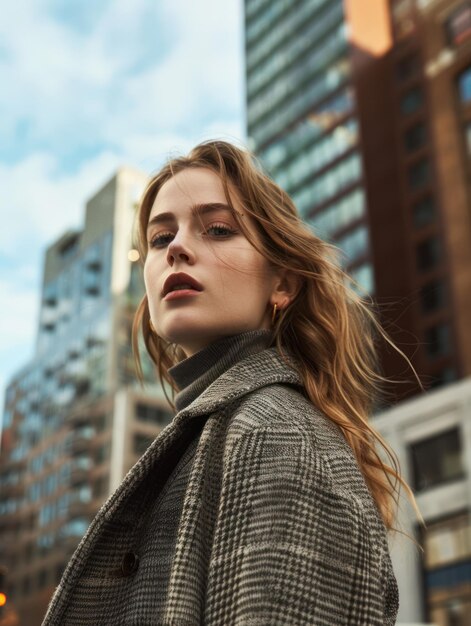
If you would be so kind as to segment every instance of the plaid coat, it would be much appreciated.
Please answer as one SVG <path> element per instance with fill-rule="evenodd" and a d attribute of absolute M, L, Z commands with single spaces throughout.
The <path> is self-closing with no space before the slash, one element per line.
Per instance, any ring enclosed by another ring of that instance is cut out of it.
<path fill-rule="evenodd" d="M 317 410 L 303 395 L 301 379 L 292 365 L 281 358 L 273 347 L 240 360 L 212 383 L 197 399 L 177 414 L 124 479 L 121 485 L 102 507 L 72 557 L 47 611 L 43 626 L 159 626 L 259 626 L 284 625 L 393 626 L 398 608 L 398 590 L 389 555 L 386 531 L 351 450 L 336 426 Z M 176 530 L 171 559 L 159 559 L 167 530 L 159 525 L 159 517 L 179 472 L 188 473 L 178 513 L 170 511 Z"/>

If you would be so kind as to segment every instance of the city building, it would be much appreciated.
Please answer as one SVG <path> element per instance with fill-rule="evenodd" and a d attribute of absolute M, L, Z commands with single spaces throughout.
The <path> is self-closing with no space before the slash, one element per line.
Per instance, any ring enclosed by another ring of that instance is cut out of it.
<path fill-rule="evenodd" d="M 6 566 L 8 601 L 13 603 L 22 624 L 41 625 L 51 595 L 70 557 L 98 509 L 172 416 L 149 361 L 144 361 L 144 373 L 148 383 L 144 389 L 138 384 L 134 371 L 130 338 L 133 313 L 143 291 L 141 274 L 136 262 L 139 257 L 133 246 L 133 227 L 136 205 L 147 181 L 145 174 L 123 167 L 87 204 L 84 227 L 81 231 L 68 232 L 46 250 L 36 348 L 33 359 L 11 379 L 6 391 L 0 461 L 0 566 Z"/>
<path fill-rule="evenodd" d="M 463 626 L 471 623 L 471 424 L 469 417 L 471 412 L 471 379 L 467 378 L 400 404 L 375 416 L 373 423 L 397 454 L 403 476 L 412 487 L 425 522 L 425 529 L 418 521 L 412 508 L 405 495 L 401 497 L 398 529 L 413 538 L 424 550 L 423 556 L 410 538 L 400 534 L 393 535 L 390 546 L 393 564 L 399 588 L 400 600 L 398 623 L 425 622 L 438 626 Z"/>
<path fill-rule="evenodd" d="M 301 214 L 320 236 L 336 242 L 345 254 L 344 262 L 352 275 L 369 292 L 373 291 L 374 277 L 370 248 L 359 126 L 352 75 L 352 62 L 343 0 L 307 0 L 303 2 L 292 0 L 245 0 L 247 130 L 250 145 L 271 175 L 292 197 Z"/>
<path fill-rule="evenodd" d="M 245 0 L 247 130 L 250 142 L 264 167 L 292 197 L 302 215 L 318 234 L 343 250 L 341 261 L 348 272 L 373 298 L 384 327 L 412 362 L 426 389 L 471 375 L 471 220 L 470 208 L 471 84 L 471 3 L 458 0 L 376 0 L 366 5 L 363 0 Z M 395 402 L 421 391 L 404 359 L 384 343 L 382 350 L 383 374 L 399 383 L 392 385 L 388 402 Z"/>

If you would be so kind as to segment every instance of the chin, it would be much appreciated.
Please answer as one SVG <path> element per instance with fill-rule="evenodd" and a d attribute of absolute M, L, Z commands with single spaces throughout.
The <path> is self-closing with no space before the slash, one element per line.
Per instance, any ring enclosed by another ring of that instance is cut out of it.
<path fill-rule="evenodd" d="M 193 328 L 189 324 L 182 333 L 181 324 L 173 333 L 170 329 L 165 332 L 159 333 L 166 341 L 177 344 L 183 348 L 196 345 L 195 343 L 199 344 L 205 342 L 206 333 L 195 324 Z"/>

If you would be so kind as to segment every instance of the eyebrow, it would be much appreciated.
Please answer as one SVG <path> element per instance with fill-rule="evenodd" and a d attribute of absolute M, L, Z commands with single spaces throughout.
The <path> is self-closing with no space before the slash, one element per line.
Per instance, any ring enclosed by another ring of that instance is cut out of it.
<path fill-rule="evenodd" d="M 234 209 L 227 205 L 222 203 L 206 203 L 192 206 L 190 210 L 193 217 L 201 216 L 210 213 L 221 211 L 226 211 L 234 214 Z M 175 215 L 170 212 L 164 212 L 156 215 L 149 220 L 147 227 L 147 229 L 154 225 L 162 223 L 167 223 L 175 220 Z"/>

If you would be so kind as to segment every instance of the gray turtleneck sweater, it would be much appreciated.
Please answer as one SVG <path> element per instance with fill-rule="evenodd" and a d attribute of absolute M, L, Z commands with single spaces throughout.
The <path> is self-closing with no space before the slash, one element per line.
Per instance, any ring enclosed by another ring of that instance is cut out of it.
<path fill-rule="evenodd" d="M 169 373 L 180 390 L 175 399 L 175 403 L 177 411 L 184 409 L 194 400 L 212 383 L 227 370 L 237 362 L 248 356 L 255 354 L 269 347 L 272 339 L 272 332 L 268 330 L 256 330 L 241 333 L 233 336 L 225 337 L 215 342 L 169 369 Z"/>

